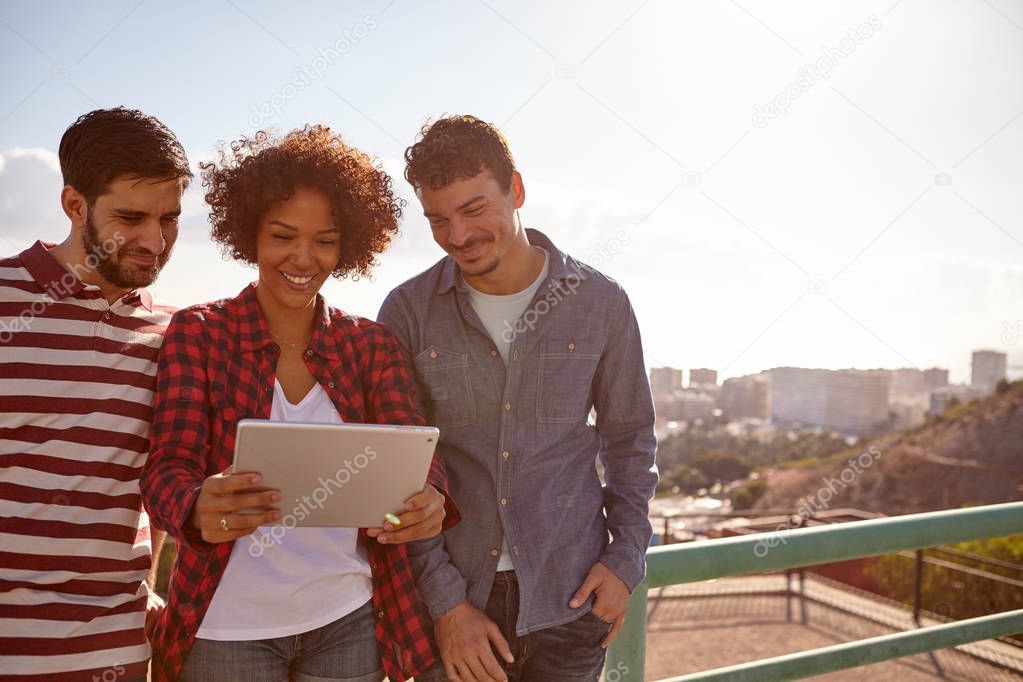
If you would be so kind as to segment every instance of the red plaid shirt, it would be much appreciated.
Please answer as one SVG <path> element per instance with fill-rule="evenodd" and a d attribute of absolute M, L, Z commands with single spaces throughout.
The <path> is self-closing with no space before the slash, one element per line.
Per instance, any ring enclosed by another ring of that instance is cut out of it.
<path fill-rule="evenodd" d="M 255 285 L 250 285 L 237 297 L 181 310 L 171 319 L 159 357 L 150 455 L 140 481 L 142 496 L 155 526 L 165 529 L 177 540 L 178 553 L 171 580 L 167 606 L 153 634 L 153 671 L 156 682 L 177 679 L 228 562 L 233 542 L 207 543 L 189 521 L 202 481 L 232 464 L 237 423 L 241 418 L 270 418 L 276 363 L 281 350 L 271 337 L 256 298 Z M 414 404 L 414 385 L 402 351 L 388 327 L 327 307 L 322 297 L 317 297 L 318 322 L 304 355 L 307 367 L 332 400 L 344 422 L 419 425 L 425 423 Z M 429 666 L 436 658 L 426 631 L 430 619 L 418 597 L 405 546 L 368 542 L 373 580 L 373 603 L 377 614 L 376 635 L 384 670 L 392 680 L 404 680 Z M 444 494 L 447 488 L 442 461 L 435 457 L 427 480 Z M 457 522 L 458 513 L 448 498 L 446 528 Z"/>

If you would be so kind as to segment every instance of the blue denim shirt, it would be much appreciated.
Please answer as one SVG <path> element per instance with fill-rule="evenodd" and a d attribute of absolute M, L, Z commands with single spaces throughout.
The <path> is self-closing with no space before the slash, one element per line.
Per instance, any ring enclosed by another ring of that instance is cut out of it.
<path fill-rule="evenodd" d="M 529 242 L 550 252 L 549 274 L 516 326 L 506 331 L 512 341 L 507 367 L 471 304 L 457 264 L 449 257 L 393 290 L 380 308 L 379 321 L 391 326 L 414 362 L 420 397 L 428 421 L 441 429 L 439 449 L 447 465 L 449 491 L 462 513 L 462 522 L 437 537 L 408 546 L 421 597 L 435 619 L 464 600 L 483 610 L 489 595 L 503 542 L 506 538 L 520 588 L 518 635 L 574 620 L 591 607 L 570 608 L 568 603 L 592 566 L 599 560 L 633 589 L 645 576 L 645 554 L 651 535 L 647 506 L 656 486 L 654 413 L 637 322 L 627 296 L 618 283 L 558 250 L 542 232 L 527 230 Z M 603 465 L 606 484 L 602 486 L 596 466 L 598 456 Z M 595 424 L 587 418 L 595 408 Z"/>

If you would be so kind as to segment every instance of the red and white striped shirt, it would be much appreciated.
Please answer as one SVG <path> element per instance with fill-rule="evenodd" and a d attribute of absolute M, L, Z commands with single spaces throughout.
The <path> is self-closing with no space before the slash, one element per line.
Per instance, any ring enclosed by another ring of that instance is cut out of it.
<path fill-rule="evenodd" d="M 157 355 L 173 309 L 154 305 L 148 292 L 137 289 L 109 305 L 96 286 L 87 285 L 57 262 L 43 243 L 37 242 L 21 254 L 0 261 L 0 680 L 45 680 L 49 682 L 145 677 L 150 651 L 144 632 L 148 588 L 144 582 L 151 565 L 149 522 L 141 504 L 138 479 L 148 453 Z"/>

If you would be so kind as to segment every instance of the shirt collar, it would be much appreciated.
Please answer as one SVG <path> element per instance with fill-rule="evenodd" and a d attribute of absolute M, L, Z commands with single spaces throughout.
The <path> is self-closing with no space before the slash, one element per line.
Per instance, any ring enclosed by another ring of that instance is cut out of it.
<path fill-rule="evenodd" d="M 544 248 L 549 253 L 548 274 L 548 279 L 561 281 L 573 277 L 580 281 L 585 280 L 586 276 L 580 264 L 570 256 L 558 249 L 548 237 L 538 229 L 526 228 L 527 238 L 530 244 Z M 456 287 L 461 290 L 466 290 L 459 267 L 451 256 L 445 256 L 436 291 L 439 294 L 444 294 Z"/>
<path fill-rule="evenodd" d="M 239 325 L 238 333 L 241 350 L 249 352 L 261 349 L 277 342 L 270 333 L 256 294 L 258 283 L 253 282 L 227 303 L 227 307 L 233 318 L 249 323 L 245 326 Z M 325 357 L 332 357 L 336 355 L 337 343 L 331 331 L 331 321 L 328 307 L 322 295 L 316 294 L 316 323 L 308 348 Z"/>
<path fill-rule="evenodd" d="M 23 252 L 20 257 L 25 267 L 36 282 L 55 300 L 60 300 L 77 295 L 86 287 L 85 283 L 71 271 L 63 267 L 50 253 L 55 244 L 37 240 L 31 247 Z M 124 304 L 143 307 L 150 313 L 153 309 L 153 300 L 147 289 L 135 289 L 122 296 L 119 300 Z"/>
<path fill-rule="evenodd" d="M 56 300 L 61 300 L 78 294 L 84 289 L 85 285 L 76 275 L 63 267 L 48 251 L 56 245 L 38 240 L 20 255 L 21 260 L 31 276 L 48 294 Z"/>

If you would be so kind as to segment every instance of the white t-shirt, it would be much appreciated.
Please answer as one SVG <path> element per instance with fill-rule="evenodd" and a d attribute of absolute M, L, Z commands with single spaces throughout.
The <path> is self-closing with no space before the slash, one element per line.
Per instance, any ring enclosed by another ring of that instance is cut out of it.
<path fill-rule="evenodd" d="M 538 290 L 549 274 L 549 253 L 542 248 L 544 255 L 544 264 L 537 278 L 525 289 L 517 293 L 506 295 L 492 295 L 481 292 L 466 283 L 471 304 L 497 348 L 507 366 L 509 360 L 511 345 L 519 328 L 516 324 L 522 316 Z M 505 540 L 503 540 L 497 571 L 513 570 L 514 566 Z"/>
<path fill-rule="evenodd" d="M 263 525 L 251 534 L 235 541 L 228 564 L 197 634 L 198 638 L 223 641 L 245 641 L 291 636 L 311 631 L 335 621 L 356 610 L 372 598 L 371 572 L 366 549 L 358 544 L 358 530 L 351 528 L 307 528 Z M 341 418 L 326 392 L 317 383 L 297 405 L 288 402 L 280 383 L 276 381 L 270 420 L 291 422 L 342 423 Z M 280 506 L 285 522 L 291 510 L 286 499 Z"/>

